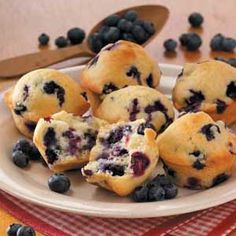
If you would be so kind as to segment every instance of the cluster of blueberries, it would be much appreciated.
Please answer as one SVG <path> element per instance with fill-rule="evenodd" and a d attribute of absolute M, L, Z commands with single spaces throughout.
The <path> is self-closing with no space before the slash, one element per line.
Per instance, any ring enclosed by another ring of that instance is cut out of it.
<path fill-rule="evenodd" d="M 213 37 L 210 42 L 210 47 L 212 51 L 216 51 L 233 52 L 236 47 L 236 39 L 234 39 L 230 37 L 226 37 L 223 35 L 219 33 L 214 36 Z M 200 36 L 197 33 L 193 32 L 188 32 L 190 33 L 185 33 L 183 34 L 179 37 L 180 45 L 184 47 L 189 51 L 194 51 L 198 49 L 201 45 L 202 44 L 202 40 Z M 189 17 L 188 20 L 190 24 L 193 28 L 198 27 L 202 25 L 204 19 L 202 15 L 199 13 L 194 12 L 196 13 L 192 13 Z M 174 52 L 177 46 L 177 42 L 173 39 L 168 39 L 166 40 L 165 40 L 163 45 L 166 51 L 169 52 Z M 226 62 L 232 65 L 232 66 L 236 66 L 236 59 L 232 58 L 228 60 L 227 60 L 223 58 L 214 58 L 225 62 Z"/>
<path fill-rule="evenodd" d="M 71 29 L 67 32 L 67 37 L 63 36 L 59 36 L 59 37 L 55 39 L 55 44 L 58 48 L 62 48 L 68 46 L 69 44 L 74 45 L 82 43 L 85 37 L 85 32 L 83 29 L 76 27 Z M 50 39 L 48 35 L 44 33 L 43 33 L 38 37 L 39 45 L 42 46 L 48 45 Z"/>
<path fill-rule="evenodd" d="M 185 47 L 188 51 L 195 51 L 200 47 L 202 43 L 202 39 L 201 38 L 198 34 L 194 32 L 189 32 L 191 33 L 185 33 L 180 36 L 179 39 L 181 46 Z M 199 13 L 195 12 L 188 17 L 188 20 L 190 24 L 193 28 L 197 28 L 201 26 L 204 20 L 203 16 Z M 177 46 L 177 41 L 176 41 L 173 39 L 167 39 L 164 43 L 163 45 L 166 51 L 169 52 L 174 52 Z"/>
<path fill-rule="evenodd" d="M 148 21 L 143 20 L 138 18 L 138 13 L 134 10 L 129 10 L 122 16 L 115 14 L 109 16 L 104 20 L 103 24 L 98 31 L 90 35 L 88 39 L 91 50 L 97 53 L 106 45 L 110 43 L 114 43 L 121 39 L 141 44 L 147 41 L 156 31 L 153 23 Z"/>
<path fill-rule="evenodd" d="M 20 224 L 15 223 L 10 225 L 9 226 L 6 231 L 6 235 L 9 236 L 36 236 L 36 234 L 33 228 L 32 228 L 28 226 L 23 226 Z"/>
<path fill-rule="evenodd" d="M 21 138 L 17 141 L 13 148 L 12 153 L 12 160 L 15 165 L 21 168 L 25 168 L 29 165 L 29 161 L 42 161 L 43 165 L 47 166 L 47 165 L 38 150 L 34 144 L 26 139 Z M 53 192 L 63 193 L 67 192 L 70 188 L 70 182 L 69 178 L 65 175 L 60 173 L 56 173 L 49 177 L 48 181 L 48 185 L 50 189 L 50 190 L 55 191 Z"/>
<path fill-rule="evenodd" d="M 158 201 L 166 199 L 171 199 L 176 197 L 178 193 L 178 189 L 177 188 L 170 180 L 167 176 L 163 175 L 158 175 L 150 181 L 143 185 L 136 188 L 132 195 L 132 199 L 137 202 L 145 202 Z"/>

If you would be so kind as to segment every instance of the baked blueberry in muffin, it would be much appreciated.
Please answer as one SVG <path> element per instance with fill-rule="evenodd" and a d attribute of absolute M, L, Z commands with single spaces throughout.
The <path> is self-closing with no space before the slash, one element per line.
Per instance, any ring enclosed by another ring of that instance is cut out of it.
<path fill-rule="evenodd" d="M 116 90 L 120 89 L 129 85 L 140 85 L 152 87 L 154 88 L 158 86 L 161 74 L 156 62 L 146 53 L 142 47 L 134 43 L 126 41 L 119 41 L 115 43 L 105 46 L 96 57 L 89 62 L 87 66 L 82 73 L 81 78 L 81 83 L 84 88 L 88 90 L 102 98 L 106 95 Z"/>
<path fill-rule="evenodd" d="M 23 76 L 17 83 L 14 88 L 11 89 L 5 93 L 5 100 L 12 113 L 17 128 L 26 136 L 32 138 L 34 130 L 38 121 L 42 117 L 46 117 L 62 110 L 76 114 L 81 115 L 88 110 L 89 106 L 85 98 L 81 95 L 83 91 L 75 81 L 67 75 L 61 72 L 51 69 L 40 69 L 31 72 Z"/>
<path fill-rule="evenodd" d="M 135 86 L 129 86 L 113 92 L 106 96 L 98 107 L 92 106 L 93 111 L 95 116 L 105 120 L 111 123 L 115 123 L 119 121 L 134 121 L 138 119 L 145 119 L 145 126 L 154 129 L 158 133 L 164 131 L 172 122 L 174 118 L 174 111 L 173 106 L 166 96 L 162 94 L 155 89 L 147 87 L 137 85 Z M 144 124 L 141 125 L 144 126 Z"/>
<path fill-rule="evenodd" d="M 95 144 L 98 131 L 101 126 L 107 123 L 97 118 L 90 117 L 92 116 L 82 117 L 76 116 L 72 114 L 62 111 L 57 113 L 46 119 L 42 118 L 39 121 L 35 130 L 33 141 L 39 150 L 41 154 L 47 163 L 50 169 L 54 171 L 63 171 L 80 167 L 80 166 L 88 161 L 90 151 Z"/>
<path fill-rule="evenodd" d="M 207 114 L 203 112 L 198 112 L 194 113 L 189 113 L 179 118 L 173 123 L 157 138 L 160 155 L 164 164 L 164 168 L 166 172 L 174 181 L 177 185 L 193 189 L 202 189 L 214 186 L 229 178 L 232 173 L 236 155 L 236 135 L 230 132 L 222 121 L 214 122 L 212 118 Z"/>
<path fill-rule="evenodd" d="M 144 120 L 137 120 L 133 122 L 120 122 L 116 124 L 106 126 L 101 128 L 98 134 L 96 144 L 92 149 L 90 155 L 89 163 L 82 169 L 82 173 L 86 178 L 89 183 L 97 184 L 114 192 L 121 196 L 125 196 L 131 193 L 135 188 L 143 183 L 152 173 L 158 161 L 158 148 L 155 141 L 155 132 L 147 127 L 141 135 L 138 131 L 140 125 L 144 123 Z"/>
<path fill-rule="evenodd" d="M 207 61 L 195 64 L 188 64 L 184 65 L 183 72 L 178 78 L 178 79 L 173 90 L 173 102 L 175 106 L 179 111 L 190 112 L 203 111 L 207 113 L 215 120 L 223 120 L 228 126 L 236 121 L 236 68 L 233 67 L 225 63 L 220 61 L 213 61 Z"/>

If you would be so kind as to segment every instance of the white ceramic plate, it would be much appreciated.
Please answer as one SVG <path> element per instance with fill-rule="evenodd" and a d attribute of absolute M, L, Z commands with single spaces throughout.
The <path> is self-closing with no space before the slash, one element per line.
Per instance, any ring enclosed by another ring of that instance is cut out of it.
<path fill-rule="evenodd" d="M 47 184 L 48 178 L 52 173 L 40 163 L 31 162 L 30 167 L 26 169 L 21 169 L 17 167 L 12 163 L 10 155 L 12 146 L 20 136 L 14 125 L 13 121 L 9 112 L 1 99 L 0 104 L 0 151 L 1 155 L 0 160 L 0 188 L 9 193 L 17 197 L 34 203 L 43 206 L 53 208 L 59 210 L 87 215 L 103 217 L 130 218 L 139 218 L 165 216 L 190 212 L 207 208 L 221 204 L 236 198 L 236 173 L 227 181 L 211 189 L 203 191 L 196 191 L 179 188 L 179 193 L 177 198 L 158 202 L 144 203 L 134 203 L 128 198 L 121 198 L 112 193 L 98 187 L 86 183 L 80 174 L 80 170 L 67 172 L 70 178 L 72 183 L 71 191 L 65 195 L 55 193 L 49 190 Z M 181 66 L 164 65 L 160 65 L 163 75 L 161 81 L 160 90 L 170 97 L 172 88 L 175 82 L 176 77 L 181 71 Z M 63 70 L 74 78 L 78 79 L 82 67 L 75 67 Z"/>

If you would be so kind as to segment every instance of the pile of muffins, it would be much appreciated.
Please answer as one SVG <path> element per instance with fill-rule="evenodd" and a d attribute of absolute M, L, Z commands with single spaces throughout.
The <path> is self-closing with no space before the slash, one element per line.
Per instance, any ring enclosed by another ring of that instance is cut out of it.
<path fill-rule="evenodd" d="M 97 184 L 122 196 L 132 193 L 135 188 L 141 185 L 153 175 L 157 175 L 156 163 L 161 162 L 166 173 L 179 186 L 194 189 L 205 189 L 216 185 L 229 178 L 233 171 L 236 158 L 236 135 L 227 127 L 236 121 L 236 69 L 223 62 L 217 61 L 206 61 L 195 64 L 186 64 L 177 79 L 173 91 L 173 103 L 163 94 L 158 91 L 158 87 L 161 77 L 161 72 L 157 64 L 144 50 L 141 46 L 127 41 L 119 41 L 103 48 L 98 55 L 89 62 L 82 72 L 78 83 L 67 75 L 61 72 L 51 69 L 42 69 L 31 72 L 23 76 L 14 87 L 5 93 L 5 101 L 10 109 L 17 128 L 23 134 L 32 139 L 51 170 L 57 172 L 80 168 L 83 175 L 89 183 Z M 179 116 L 175 117 L 174 107 L 179 111 Z"/>

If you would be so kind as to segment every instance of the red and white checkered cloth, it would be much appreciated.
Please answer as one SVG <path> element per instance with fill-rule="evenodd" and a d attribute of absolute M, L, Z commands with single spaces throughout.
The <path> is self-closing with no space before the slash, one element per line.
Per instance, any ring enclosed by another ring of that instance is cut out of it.
<path fill-rule="evenodd" d="M 142 235 L 149 236 L 167 235 L 176 236 L 222 236 L 226 235 L 236 228 L 236 200 L 230 202 L 216 207 L 201 211 L 177 216 L 143 219 L 113 219 L 90 217 L 67 213 L 62 212 L 34 205 L 20 200 L 4 192 L 0 191 L 0 207 L 7 211 L 24 223 L 33 227 L 39 232 L 48 236 L 87 236 L 110 235 L 125 236 L 129 235 L 136 236 Z"/>

